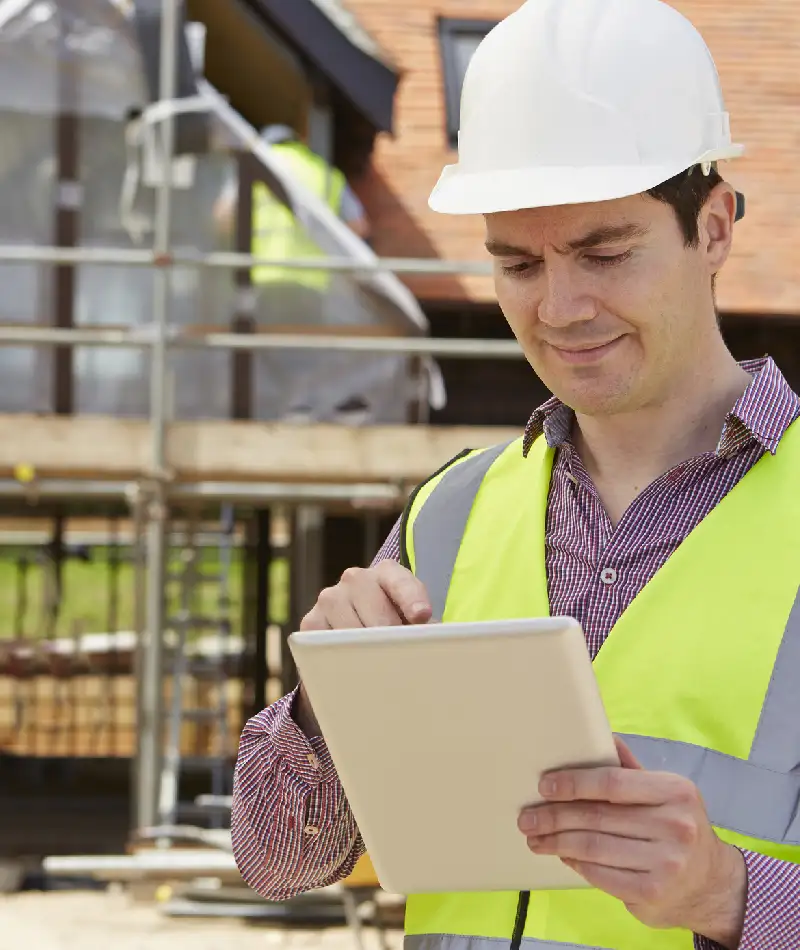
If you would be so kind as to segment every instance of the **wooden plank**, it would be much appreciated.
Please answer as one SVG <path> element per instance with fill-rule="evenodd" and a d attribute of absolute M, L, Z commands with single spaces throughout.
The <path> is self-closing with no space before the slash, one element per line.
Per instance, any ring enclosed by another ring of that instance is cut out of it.
<path fill-rule="evenodd" d="M 369 426 L 301 425 L 271 424 L 248 421 L 173 422 L 168 429 L 168 460 L 177 481 L 200 480 L 341 483 L 393 482 L 409 484 L 419 482 L 465 448 L 477 448 L 516 438 L 522 430 L 499 427 Z M 150 452 L 149 426 L 146 421 L 93 416 L 67 418 L 21 415 L 0 415 L 0 477 L 10 478 L 18 464 L 32 465 L 40 478 L 133 478 L 148 472 Z"/>
<path fill-rule="evenodd" d="M 40 477 L 77 477 L 95 475 L 101 477 L 132 477 L 147 470 L 149 458 L 146 423 L 138 420 L 121 420 L 105 417 L 75 417 L 67 419 L 48 415 L 38 416 L 21 414 L 0 416 L 0 477 L 12 477 L 17 464 L 32 465 Z"/>
<path fill-rule="evenodd" d="M 57 677 L 45 675 L 20 680 L 0 673 L 0 752 L 21 756 L 130 756 L 134 753 L 136 736 L 135 683 L 132 673 L 111 678 L 96 674 L 79 674 Z M 225 687 L 228 710 L 226 736 L 229 750 L 236 750 L 244 720 L 244 683 L 239 678 L 228 680 Z M 212 754 L 217 729 L 200 723 L 184 722 L 181 735 L 181 752 L 187 756 Z M 187 675 L 185 687 L 188 697 L 208 687 L 202 680 Z"/>

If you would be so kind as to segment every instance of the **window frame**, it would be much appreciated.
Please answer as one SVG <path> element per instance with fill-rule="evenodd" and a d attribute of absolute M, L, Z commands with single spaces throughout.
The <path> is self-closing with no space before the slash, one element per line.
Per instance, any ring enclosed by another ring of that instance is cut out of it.
<path fill-rule="evenodd" d="M 463 76 L 459 77 L 458 72 L 455 48 L 459 34 L 468 34 L 481 35 L 481 40 L 500 20 L 478 19 L 469 19 L 440 16 L 438 20 L 438 35 L 443 77 L 445 113 L 445 127 L 448 143 L 451 148 L 457 148 L 458 138 L 460 104 Z"/>

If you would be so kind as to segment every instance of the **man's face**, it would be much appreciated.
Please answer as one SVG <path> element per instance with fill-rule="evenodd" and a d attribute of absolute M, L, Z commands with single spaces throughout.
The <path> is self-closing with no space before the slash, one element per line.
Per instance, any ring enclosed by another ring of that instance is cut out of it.
<path fill-rule="evenodd" d="M 672 207 L 644 195 L 600 203 L 499 213 L 486 216 L 487 247 L 495 259 L 495 287 L 501 308 L 535 372 L 555 395 L 577 412 L 589 415 L 614 414 L 659 405 L 671 397 L 690 371 L 703 369 L 699 364 L 717 333 L 710 280 L 728 254 L 732 217 L 731 190 L 724 184 L 700 214 L 700 245 L 687 248 Z"/>

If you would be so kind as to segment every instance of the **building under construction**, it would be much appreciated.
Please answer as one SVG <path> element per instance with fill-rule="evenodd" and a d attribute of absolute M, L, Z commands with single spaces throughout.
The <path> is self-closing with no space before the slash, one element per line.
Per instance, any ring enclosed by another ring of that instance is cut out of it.
<path fill-rule="evenodd" d="M 257 129 L 280 121 L 307 132 L 308 146 L 331 166 L 366 167 L 376 134 L 390 130 L 397 75 L 335 3 L 296 2 L 304 21 L 252 13 L 247 3 L 132 3 L 119 0 L 66 0 L 62 4 L 0 2 L 0 260 L 4 290 L 0 311 L 0 563 L 4 607 L 0 622 L 0 763 L 3 769 L 2 859 L 37 861 L 44 854 L 121 852 L 133 830 L 179 822 L 224 824 L 224 815 L 197 805 L 198 794 L 229 795 L 237 736 L 246 718 L 295 682 L 283 643 L 320 588 L 349 564 L 368 562 L 414 484 L 471 440 L 473 434 L 425 426 L 431 408 L 444 405 L 444 391 L 425 312 L 391 268 L 442 267 L 438 261 L 381 261 L 319 197 L 291 175 Z M 264 186 L 291 212 L 306 249 L 303 257 L 271 263 L 281 282 L 260 279 L 271 264 L 253 259 L 255 187 Z M 284 288 L 314 273 L 320 305 L 307 310 Z M 233 227 L 221 229 L 216 208 L 225 194 L 233 195 Z M 468 340 L 454 350 L 467 356 L 484 352 Z M 513 344 L 503 343 L 502 356 L 518 356 Z"/>

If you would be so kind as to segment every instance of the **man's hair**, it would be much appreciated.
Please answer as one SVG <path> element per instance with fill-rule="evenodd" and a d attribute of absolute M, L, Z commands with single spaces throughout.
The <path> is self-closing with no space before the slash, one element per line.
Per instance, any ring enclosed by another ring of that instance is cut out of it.
<path fill-rule="evenodd" d="M 649 190 L 647 194 L 653 198 L 671 206 L 675 213 L 687 247 L 697 247 L 699 240 L 698 217 L 711 192 L 723 179 L 714 166 L 708 175 L 704 175 L 700 165 L 696 165 L 691 168 Z"/>

